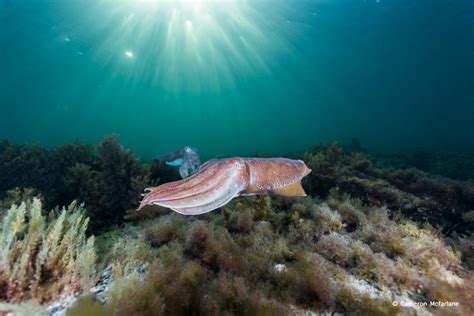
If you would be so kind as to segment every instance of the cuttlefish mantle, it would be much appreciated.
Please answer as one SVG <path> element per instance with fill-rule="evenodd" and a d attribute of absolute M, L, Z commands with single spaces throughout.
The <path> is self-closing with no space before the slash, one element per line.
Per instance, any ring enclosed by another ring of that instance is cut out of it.
<path fill-rule="evenodd" d="M 147 205 L 158 205 L 168 208 L 185 215 L 196 215 L 209 212 L 225 205 L 234 198 L 240 196 L 270 193 L 278 195 L 291 197 L 307 195 L 301 185 L 301 180 L 312 171 L 300 160 L 293 160 L 285 158 L 226 158 L 228 159 L 211 160 L 202 165 L 197 173 L 183 180 L 164 184 L 157 187 L 145 189 L 146 194 L 140 204 L 139 209 Z"/>

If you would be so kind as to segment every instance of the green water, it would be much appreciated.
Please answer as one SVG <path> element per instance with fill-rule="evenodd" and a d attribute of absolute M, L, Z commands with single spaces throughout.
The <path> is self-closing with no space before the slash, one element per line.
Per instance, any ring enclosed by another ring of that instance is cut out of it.
<path fill-rule="evenodd" d="M 375 1 L 309 1 L 303 0 L 249 1 L 33 1 L 2 0 L 0 5 L 0 137 L 21 143 L 36 142 L 53 145 L 77 139 L 93 144 L 109 133 L 119 133 L 121 142 L 145 159 L 189 145 L 199 148 L 204 158 L 226 155 L 246 155 L 256 152 L 280 154 L 303 150 L 318 142 L 347 141 L 355 137 L 371 150 L 388 151 L 421 149 L 470 151 L 474 146 L 474 50 L 473 1 Z"/>

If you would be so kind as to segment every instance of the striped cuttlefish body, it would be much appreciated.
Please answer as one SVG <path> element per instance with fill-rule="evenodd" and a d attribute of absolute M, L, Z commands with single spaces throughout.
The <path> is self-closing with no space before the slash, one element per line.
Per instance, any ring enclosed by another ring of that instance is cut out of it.
<path fill-rule="evenodd" d="M 223 206 L 237 196 L 242 196 L 269 193 L 285 196 L 307 196 L 301 185 L 301 179 L 311 172 L 302 160 L 295 160 L 284 158 L 226 158 L 228 159 L 211 160 L 202 165 L 197 173 L 189 177 L 179 181 L 164 184 L 157 187 L 145 189 L 146 194 L 140 204 L 139 209 L 147 205 L 158 205 L 168 208 L 185 215 L 196 215 L 209 212 Z"/>

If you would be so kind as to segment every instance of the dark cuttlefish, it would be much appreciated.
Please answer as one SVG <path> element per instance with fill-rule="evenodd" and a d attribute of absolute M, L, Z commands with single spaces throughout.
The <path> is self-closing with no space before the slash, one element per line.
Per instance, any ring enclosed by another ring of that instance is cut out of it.
<path fill-rule="evenodd" d="M 211 160 L 202 165 L 197 173 L 183 180 L 164 184 L 154 188 L 145 189 L 146 195 L 140 204 L 139 209 L 147 205 L 158 205 L 169 208 L 184 215 L 196 215 L 212 211 L 226 204 L 235 197 L 248 195 L 263 194 L 269 192 L 284 196 L 307 196 L 301 185 L 301 179 L 311 172 L 302 160 L 294 160 L 283 158 L 227 158 L 229 159 Z"/>
<path fill-rule="evenodd" d="M 153 160 L 159 163 L 169 165 L 167 166 L 179 167 L 179 172 L 182 178 L 187 178 L 190 174 L 194 174 L 198 169 L 201 163 L 200 162 L 199 154 L 196 148 L 186 146 L 181 150 L 164 155 L 158 156 Z"/>

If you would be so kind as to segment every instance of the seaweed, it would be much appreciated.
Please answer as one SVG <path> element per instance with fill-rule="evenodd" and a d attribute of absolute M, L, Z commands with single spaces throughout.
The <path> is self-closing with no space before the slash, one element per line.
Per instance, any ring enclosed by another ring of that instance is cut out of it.
<path fill-rule="evenodd" d="M 76 199 L 86 203 L 88 215 L 91 219 L 90 230 L 95 231 L 123 222 L 123 218 L 127 210 L 136 208 L 141 192 L 150 182 L 150 172 L 148 166 L 140 164 L 139 160 L 130 150 L 126 150 L 119 143 L 116 135 L 106 136 L 96 147 L 76 142 L 65 144 L 52 149 L 48 149 L 40 145 L 17 145 L 5 140 L 0 142 L 0 195 L 6 195 L 7 191 L 16 188 L 32 188 L 43 196 L 45 205 L 49 208 L 70 203 Z"/>
<path fill-rule="evenodd" d="M 50 163 L 51 159 L 51 154 L 49 150 L 38 144 L 20 145 L 16 145 L 4 139 L 0 144 L 0 191 L 5 192 L 16 187 L 32 187 L 42 191 L 46 191 L 54 186 L 55 180 L 55 175 Z"/>
<path fill-rule="evenodd" d="M 83 297 L 68 313 L 122 314 L 126 315 L 155 314 L 296 314 L 334 312 L 373 315 L 415 314 L 421 312 L 444 313 L 442 307 L 417 308 L 392 304 L 403 301 L 414 302 L 456 300 L 460 305 L 449 309 L 450 314 L 473 314 L 472 301 L 472 211 L 474 207 L 474 191 L 471 183 L 435 177 L 413 168 L 403 170 L 379 166 L 356 141 L 350 146 L 317 146 L 302 157 L 313 171 L 304 181 L 305 190 L 312 196 L 301 198 L 276 197 L 269 195 L 237 198 L 215 212 L 192 217 L 187 217 L 159 207 L 147 206 L 139 212 L 134 211 L 143 187 L 177 177 L 168 169 L 141 164 L 137 157 L 119 144 L 116 136 L 109 136 L 94 148 L 77 143 L 51 150 L 0 142 L 0 168 L 10 165 L 15 158 L 12 153 L 20 153 L 18 180 L 10 179 L 7 185 L 15 187 L 0 204 L 5 209 L 26 199 L 25 203 L 4 212 L 3 234 L 16 236 L 15 247 L 5 246 L 11 274 L 0 273 L 0 291 L 6 300 L 17 302 L 32 298 L 41 303 L 53 300 L 65 292 L 83 293 Z M 87 292 L 96 270 L 112 271 L 112 281 L 99 302 Z M 39 200 L 28 197 L 42 193 L 46 204 L 77 198 L 86 203 L 84 208 L 75 203 L 65 211 L 54 210 L 49 216 L 43 214 Z M 48 253 L 38 280 L 28 281 L 20 271 L 35 271 L 36 263 L 24 264 L 40 253 Z M 89 216 L 98 236 L 87 244 L 85 214 Z M 38 177 L 50 173 L 44 180 L 32 180 L 33 189 L 24 186 L 35 174 L 27 174 L 26 166 L 34 166 Z M 74 257 L 63 253 L 72 239 L 76 248 Z M 52 159 L 49 166 L 43 165 L 45 156 Z M 42 251 L 43 244 L 53 251 Z M 40 156 L 32 160 L 33 152 Z M 23 281 L 11 282 L 11 277 Z M 95 258 L 94 247 L 99 255 Z"/>
<path fill-rule="evenodd" d="M 474 208 L 474 185 L 470 182 L 462 182 L 429 175 L 424 172 L 413 168 L 403 169 L 394 169 L 386 165 L 380 169 L 370 156 L 364 152 L 346 150 L 338 144 L 333 144 L 329 146 L 317 146 L 304 154 L 303 158 L 309 167 L 313 169 L 312 173 L 304 179 L 304 184 L 308 192 L 313 195 L 325 198 L 329 196 L 332 189 L 337 188 L 342 194 L 346 193 L 358 198 L 365 204 L 379 206 L 386 206 L 391 209 L 399 210 L 407 216 L 420 222 L 429 222 L 434 225 L 440 225 L 447 234 L 453 231 L 463 232 L 470 228 L 463 221 L 463 215 Z"/>
<path fill-rule="evenodd" d="M 123 148 L 119 143 L 116 135 L 106 136 L 96 147 L 75 142 L 62 145 L 52 149 L 47 149 L 39 145 L 17 145 L 5 140 L 0 142 L 0 194 L 5 195 L 7 190 L 17 187 L 32 187 L 44 196 L 44 203 L 48 208 L 69 203 L 75 199 L 85 202 L 88 208 L 88 214 L 91 218 L 91 230 L 97 231 L 123 222 L 127 211 L 135 208 L 144 187 L 178 179 L 176 170 L 156 164 L 143 165 L 132 152 Z M 429 175 L 417 169 L 394 169 L 387 162 L 380 168 L 381 164 L 364 150 L 358 141 L 354 140 L 351 145 L 345 147 L 335 144 L 328 146 L 317 146 L 303 154 L 303 159 L 313 171 L 303 182 L 307 192 L 314 196 L 326 198 L 334 188 L 358 198 L 364 203 L 379 206 L 385 205 L 391 209 L 400 210 L 407 216 L 420 222 L 429 222 L 434 225 L 440 225 L 446 233 L 456 232 L 463 233 L 470 228 L 470 224 L 463 220 L 464 213 L 474 209 L 474 186 L 469 182 L 462 182 Z M 258 220 L 268 218 L 269 200 L 259 199 L 260 206 L 255 208 L 251 218 Z M 249 223 L 249 213 L 246 218 L 239 217 L 243 226 L 245 220 Z"/>
<path fill-rule="evenodd" d="M 112 135 L 103 139 L 97 146 L 97 152 L 96 163 L 98 168 L 97 183 L 99 200 L 97 205 L 88 204 L 90 217 L 94 220 L 93 225 L 101 227 L 122 222 L 126 211 L 132 208 L 136 208 L 140 195 L 148 181 L 145 173 L 138 160 L 132 152 L 123 148 L 118 142 L 116 136 Z"/>
<path fill-rule="evenodd" d="M 127 265 L 131 258 L 140 258 L 137 264 L 149 266 L 143 278 L 122 273 L 117 284 L 112 286 L 110 299 L 103 307 L 112 314 L 146 314 L 152 311 L 157 314 L 281 314 L 332 311 L 374 315 L 415 314 L 415 308 L 392 305 L 393 300 L 407 300 L 414 296 L 420 301 L 456 299 L 461 306 L 449 310 L 453 313 L 468 313 L 473 310 L 465 293 L 469 288 L 469 276 L 462 267 L 459 256 L 446 246 L 438 232 L 429 226 L 421 227 L 401 214 L 390 216 L 392 212 L 387 208 L 365 205 L 359 200 L 333 190 L 329 199 L 325 201 L 310 198 L 294 199 L 259 197 L 235 199 L 219 212 L 192 217 L 157 212 L 155 220 L 146 218 L 130 224 L 130 229 L 141 233 L 123 234 L 115 244 L 121 255 L 108 258 L 106 264 Z M 265 214 L 260 220 L 255 214 Z"/>
<path fill-rule="evenodd" d="M 429 152 L 420 150 L 407 153 L 379 153 L 374 155 L 377 167 L 385 168 L 389 167 L 397 169 L 406 169 L 415 168 L 431 174 L 434 174 L 453 179 L 460 180 L 474 180 L 474 154 L 472 151 L 458 152 L 445 152 L 433 150 Z"/>
<path fill-rule="evenodd" d="M 17 302 L 33 299 L 40 303 L 44 303 L 64 294 L 88 290 L 92 284 L 95 274 L 95 264 L 94 235 L 86 239 L 85 232 L 89 221 L 84 215 L 83 207 L 74 202 L 64 209 L 51 220 L 46 220 L 40 199 L 35 199 L 11 206 L 4 218 L 0 236 L 1 253 L 0 258 L 0 300 L 8 302 Z"/>

